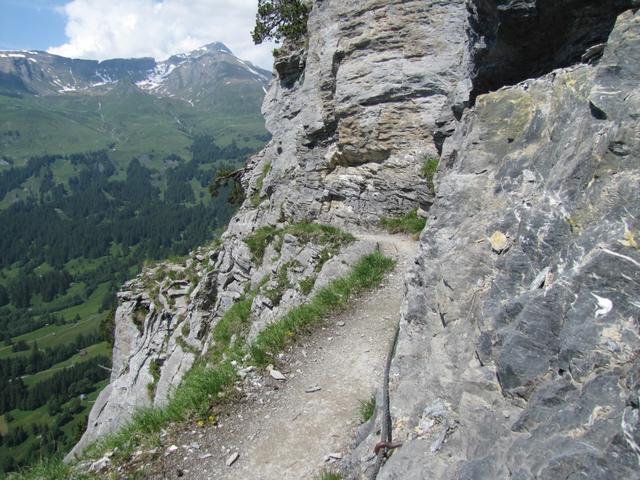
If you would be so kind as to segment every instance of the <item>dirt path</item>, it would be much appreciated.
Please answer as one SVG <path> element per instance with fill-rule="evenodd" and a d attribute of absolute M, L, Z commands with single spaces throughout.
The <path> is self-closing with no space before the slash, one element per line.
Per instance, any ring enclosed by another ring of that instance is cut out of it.
<path fill-rule="evenodd" d="M 283 358 L 285 381 L 276 381 L 270 378 L 262 379 L 262 386 L 236 405 L 230 414 L 221 418 L 220 426 L 183 432 L 171 441 L 178 449 L 164 457 L 160 469 L 145 478 L 169 478 L 247 480 L 311 479 L 327 465 L 326 458 L 329 453 L 345 454 L 353 441 L 355 430 L 359 423 L 358 409 L 361 401 L 368 400 L 380 385 L 387 350 L 399 312 L 404 291 L 403 278 L 415 255 L 418 243 L 398 235 L 362 234 L 361 238 L 379 242 L 382 252 L 398 261 L 397 267 L 375 291 L 368 292 L 354 300 L 350 308 L 330 319 L 311 336 L 301 341 Z M 240 455 L 230 467 L 226 463 L 235 452 Z M 308 392 L 318 386 L 318 391 Z"/>

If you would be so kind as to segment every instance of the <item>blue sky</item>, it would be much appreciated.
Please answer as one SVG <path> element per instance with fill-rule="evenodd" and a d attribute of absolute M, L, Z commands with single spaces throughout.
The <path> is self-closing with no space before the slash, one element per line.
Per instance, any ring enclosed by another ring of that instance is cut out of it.
<path fill-rule="evenodd" d="M 50 47 L 63 44 L 67 39 L 65 33 L 66 17 L 55 8 L 64 5 L 65 1 L 61 0 L 0 0 L 0 49 L 32 49 L 45 50 Z"/>
<path fill-rule="evenodd" d="M 224 42 L 239 58 L 250 61 L 264 68 L 271 69 L 273 43 L 254 46 L 250 36 L 255 20 L 257 0 L 0 0 L 0 50 L 46 50 L 65 57 L 96 59 L 150 57 L 163 60 L 174 54 L 187 52 L 216 41 Z"/>

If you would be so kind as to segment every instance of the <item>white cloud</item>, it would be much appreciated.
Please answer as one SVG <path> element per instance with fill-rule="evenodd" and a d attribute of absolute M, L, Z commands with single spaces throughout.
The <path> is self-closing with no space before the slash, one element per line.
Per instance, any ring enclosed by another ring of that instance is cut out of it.
<path fill-rule="evenodd" d="M 68 57 L 97 59 L 142 57 L 149 56 L 162 60 L 174 54 L 186 52 L 215 41 L 220 41 L 227 45 L 237 57 L 248 60 L 267 69 L 271 69 L 273 44 L 253 45 L 250 34 L 254 23 L 258 0 L 74 0 L 60 8 L 67 19 L 65 31 L 69 41 L 62 45 L 50 48 L 49 52 Z"/>

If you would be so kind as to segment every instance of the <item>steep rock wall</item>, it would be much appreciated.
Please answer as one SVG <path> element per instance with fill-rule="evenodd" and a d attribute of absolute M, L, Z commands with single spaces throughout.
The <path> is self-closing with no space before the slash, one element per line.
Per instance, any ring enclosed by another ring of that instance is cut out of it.
<path fill-rule="evenodd" d="M 639 478 L 640 430 L 638 405 L 640 361 L 640 253 L 637 239 L 640 235 L 640 93 L 640 13 L 627 12 L 620 17 L 598 64 L 571 67 L 478 97 L 474 108 L 465 112 L 452 138 L 445 143 L 437 184 L 437 197 L 421 237 L 421 253 L 410 276 L 391 379 L 391 409 L 395 439 L 404 442 L 383 467 L 378 479 L 500 479 L 567 478 L 620 479 Z"/>
<path fill-rule="evenodd" d="M 281 253 L 268 248 L 262 261 L 256 261 L 243 240 L 263 226 L 283 227 L 290 223 L 308 220 L 354 227 L 376 224 L 382 215 L 397 215 L 417 207 L 427 209 L 433 198 L 425 179 L 418 174 L 426 157 L 435 155 L 434 135 L 440 114 L 447 111 L 448 96 L 464 75 L 462 61 L 467 13 L 463 0 L 427 3 L 420 1 L 315 1 L 309 20 L 309 43 L 301 48 L 285 47 L 275 61 L 276 74 L 263 105 L 266 122 L 274 140 L 249 162 L 242 180 L 248 197 L 230 223 L 220 245 L 204 246 L 191 254 L 185 265 L 161 264 L 146 271 L 125 286 L 119 296 L 111 382 L 100 395 L 90 415 L 87 431 L 69 457 L 76 456 L 90 443 L 127 423 L 137 408 L 164 405 L 191 366 L 211 346 L 211 331 L 225 312 L 248 291 L 270 277 L 267 289 L 284 265 L 297 265 L 288 272 L 290 285 L 277 306 L 260 294 L 253 300 L 251 336 L 307 297 L 299 289 L 299 280 L 317 275 L 318 284 L 344 271 L 361 256 L 376 247 L 365 242 L 356 242 L 323 266 L 323 245 L 306 244 L 284 234 Z"/>

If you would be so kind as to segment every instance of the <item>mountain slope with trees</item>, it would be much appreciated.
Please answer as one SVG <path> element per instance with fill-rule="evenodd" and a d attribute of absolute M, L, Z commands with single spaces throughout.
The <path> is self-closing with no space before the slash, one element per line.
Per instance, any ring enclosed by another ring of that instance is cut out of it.
<path fill-rule="evenodd" d="M 97 62 L 66 59 L 41 52 L 0 52 L 0 222 L 3 226 L 0 242 L 0 322 L 1 334 L 0 359 L 0 467 L 5 472 L 52 454 L 66 452 L 82 434 L 90 407 L 109 376 L 115 294 L 124 281 L 137 273 L 143 263 L 187 254 L 193 247 L 213 241 L 233 213 L 225 188 L 214 200 L 207 188 L 219 170 L 235 169 L 269 139 L 259 109 L 271 74 L 235 57 L 224 45 L 218 43 L 156 63 L 150 59 Z"/>

